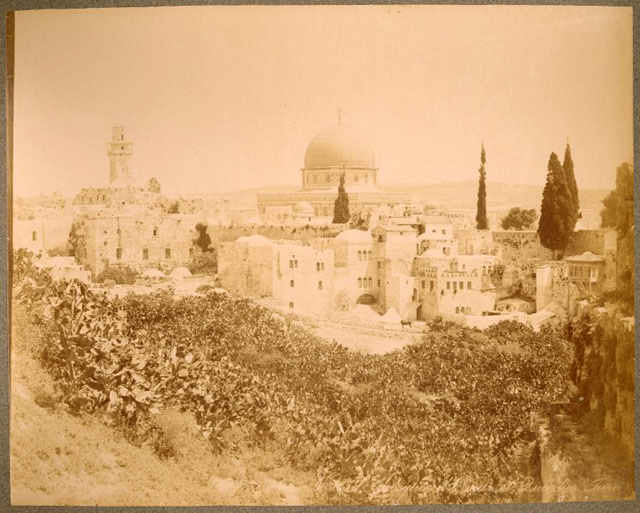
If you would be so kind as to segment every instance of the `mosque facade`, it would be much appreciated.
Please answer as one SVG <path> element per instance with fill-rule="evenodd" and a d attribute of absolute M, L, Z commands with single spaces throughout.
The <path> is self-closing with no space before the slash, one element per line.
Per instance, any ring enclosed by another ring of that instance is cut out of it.
<path fill-rule="evenodd" d="M 350 129 L 340 124 L 334 128 L 316 135 L 307 146 L 304 159 L 304 167 L 300 170 L 301 178 L 301 188 L 295 192 L 285 193 L 260 193 L 257 198 L 258 212 L 264 223 L 276 222 L 288 219 L 311 221 L 331 222 L 340 178 L 343 174 L 345 178 L 345 188 L 349 198 L 350 214 L 375 210 L 380 207 L 390 207 L 410 204 L 409 194 L 401 192 L 386 191 L 378 186 L 379 170 L 376 166 L 375 155 L 370 146 L 357 134 Z"/>

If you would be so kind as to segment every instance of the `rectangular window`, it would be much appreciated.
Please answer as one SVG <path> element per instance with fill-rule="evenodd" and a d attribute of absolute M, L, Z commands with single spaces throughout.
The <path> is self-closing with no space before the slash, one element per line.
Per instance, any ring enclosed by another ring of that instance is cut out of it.
<path fill-rule="evenodd" d="M 358 288 L 362 288 L 362 278 L 359 277 L 358 280 Z"/>
<path fill-rule="evenodd" d="M 447 281 L 446 284 L 446 288 L 449 290 L 451 287 L 451 285 L 449 281 Z"/>
<path fill-rule="evenodd" d="M 142 256 L 143 260 L 148 260 L 149 256 L 149 252 L 147 248 L 144 248 L 142 252 Z"/>
<path fill-rule="evenodd" d="M 472 288 L 472 284 L 471 281 L 468 281 L 467 284 L 467 289 L 471 289 Z"/>
<path fill-rule="evenodd" d="M 322 281 L 318 281 L 318 290 L 322 290 L 323 288 L 323 283 Z"/>
<path fill-rule="evenodd" d="M 32 233 L 32 241 L 36 241 L 37 239 L 37 233 L 38 232 L 34 231 Z"/>
<path fill-rule="evenodd" d="M 122 248 L 117 248 L 116 251 L 116 259 L 120 260 L 122 256 Z"/>
<path fill-rule="evenodd" d="M 460 281 L 459 284 L 460 289 L 463 290 L 464 288 L 464 282 L 462 281 Z"/>
<path fill-rule="evenodd" d="M 171 250 L 170 248 L 166 248 L 165 251 L 165 257 L 166 259 L 170 259 L 171 257 Z"/>
<path fill-rule="evenodd" d="M 290 287 L 292 287 L 293 289 L 294 285 L 294 280 L 290 280 Z"/>
<path fill-rule="evenodd" d="M 426 287 L 426 281 L 424 280 L 423 279 L 421 283 L 422 289 L 425 289 Z"/>
<path fill-rule="evenodd" d="M 380 288 L 381 283 L 379 279 L 377 281 L 377 287 Z"/>
<path fill-rule="evenodd" d="M 294 306 L 294 303 L 293 302 L 289 302 L 289 309 L 293 310 Z"/>

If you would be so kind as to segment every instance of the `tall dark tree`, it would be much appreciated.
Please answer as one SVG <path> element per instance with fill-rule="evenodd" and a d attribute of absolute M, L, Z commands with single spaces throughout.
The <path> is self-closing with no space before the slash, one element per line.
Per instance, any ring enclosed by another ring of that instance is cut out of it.
<path fill-rule="evenodd" d="M 334 214 L 333 223 L 338 224 L 343 224 L 349 222 L 350 218 L 349 209 L 349 203 L 348 196 L 344 186 L 345 178 L 344 173 L 340 176 L 340 181 L 338 189 L 338 196 L 334 203 Z"/>
<path fill-rule="evenodd" d="M 567 144 L 564 155 L 563 168 L 565 175 L 567 184 L 571 197 L 572 206 L 571 204 L 572 221 L 571 231 L 573 231 L 580 216 L 579 196 L 576 178 L 575 179 L 574 167 L 569 144 Z"/>
<path fill-rule="evenodd" d="M 198 237 L 193 240 L 193 244 L 199 247 L 203 253 L 213 251 L 213 248 L 211 246 L 211 238 L 207 230 L 207 225 L 203 223 L 197 223 L 195 228 L 198 233 Z"/>
<path fill-rule="evenodd" d="M 486 168 L 485 170 L 486 156 L 484 147 L 482 144 L 481 153 L 481 166 L 479 170 L 479 181 L 477 203 L 476 225 L 477 229 L 482 230 L 488 229 L 488 224 L 486 204 Z"/>
<path fill-rule="evenodd" d="M 538 230 L 538 235 L 543 246 L 554 251 L 554 258 L 561 257 L 568 243 L 569 237 L 573 230 L 572 225 L 572 198 L 563 168 L 556 154 L 551 153 L 548 165 L 548 171 L 546 183 L 543 192 Z"/>

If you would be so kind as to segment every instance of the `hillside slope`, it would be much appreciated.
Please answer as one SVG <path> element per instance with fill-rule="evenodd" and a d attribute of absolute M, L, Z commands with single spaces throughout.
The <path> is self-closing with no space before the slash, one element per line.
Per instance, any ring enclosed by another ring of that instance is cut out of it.
<path fill-rule="evenodd" d="M 116 506 L 133 505 L 143 506 L 166 505 L 297 505 L 313 503 L 312 475 L 292 469 L 285 464 L 276 447 L 255 448 L 241 447 L 233 454 L 213 455 L 199 433 L 195 420 L 187 414 L 175 411 L 164 412 L 160 417 L 172 444 L 179 452 L 178 457 L 161 460 L 149 445 L 137 447 L 129 443 L 119 432 L 92 415 L 74 416 L 66 412 L 57 401 L 52 381 L 32 356 L 30 343 L 35 337 L 26 321 L 20 306 L 14 308 L 12 325 L 11 464 L 11 502 L 16 505 L 86 505 Z"/>

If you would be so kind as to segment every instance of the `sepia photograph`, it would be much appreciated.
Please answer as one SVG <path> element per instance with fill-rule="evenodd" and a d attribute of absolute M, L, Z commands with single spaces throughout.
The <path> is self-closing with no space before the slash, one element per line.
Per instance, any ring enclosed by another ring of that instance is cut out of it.
<path fill-rule="evenodd" d="M 9 316 L 9 497 L 13 506 L 304 506 L 579 503 L 598 501 L 635 501 L 634 18 L 632 6 L 498 5 L 206 5 L 11 11 L 6 17 Z"/>

